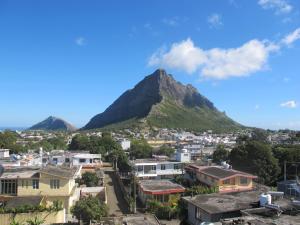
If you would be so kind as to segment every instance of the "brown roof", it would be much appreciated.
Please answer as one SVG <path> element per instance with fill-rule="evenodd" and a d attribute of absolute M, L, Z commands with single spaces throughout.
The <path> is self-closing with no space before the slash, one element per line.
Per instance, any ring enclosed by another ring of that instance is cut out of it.
<path fill-rule="evenodd" d="M 221 167 L 215 166 L 210 166 L 206 167 L 197 167 L 199 168 L 198 171 L 212 177 L 222 180 L 228 179 L 232 177 L 238 176 L 242 176 L 250 178 L 257 178 L 257 177 L 251 174 L 243 172 L 236 170 L 230 169 L 226 169 Z"/>

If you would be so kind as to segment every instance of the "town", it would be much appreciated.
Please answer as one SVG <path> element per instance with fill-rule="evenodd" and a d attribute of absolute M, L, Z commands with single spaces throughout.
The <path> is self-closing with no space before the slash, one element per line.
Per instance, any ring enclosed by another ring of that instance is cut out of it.
<path fill-rule="evenodd" d="M 165 0 L 0 0 L 0 225 L 300 225 L 300 66 L 300 0 L 187 0 L 183 1 Z"/>
<path fill-rule="evenodd" d="M 299 211 L 300 207 L 300 186 L 298 179 L 299 154 L 294 153 L 299 150 L 299 133 L 286 130 L 275 132 L 268 132 L 257 129 L 234 133 L 214 133 L 210 131 L 197 133 L 173 129 L 157 129 L 143 134 L 127 129 L 120 132 L 95 131 L 81 132 L 20 131 L 1 131 L 0 136 L 0 147 L 10 147 L 0 149 L 0 160 L 1 224 L 9 225 L 13 222 L 33 220 L 42 224 L 70 224 L 80 222 L 86 224 L 117 224 L 121 223 L 140 224 L 174 224 L 187 223 L 192 225 L 205 224 L 273 224 L 276 217 L 276 224 L 295 224 L 300 223 Z M 262 151 L 268 144 L 278 159 L 269 158 L 268 154 L 257 156 L 262 162 L 251 159 L 251 152 Z M 241 147 L 245 149 L 246 159 L 239 153 Z M 271 164 L 276 159 L 278 164 Z M 253 167 L 246 167 L 252 163 Z M 250 152 L 246 152 L 249 147 Z"/>

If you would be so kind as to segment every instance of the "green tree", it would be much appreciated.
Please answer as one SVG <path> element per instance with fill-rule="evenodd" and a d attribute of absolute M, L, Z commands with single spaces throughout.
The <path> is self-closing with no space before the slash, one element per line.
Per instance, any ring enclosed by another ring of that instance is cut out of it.
<path fill-rule="evenodd" d="M 277 177 L 280 172 L 280 169 L 278 165 L 278 160 L 273 156 L 272 151 L 270 145 L 261 142 L 255 141 L 248 141 L 243 144 L 238 145 L 231 151 L 229 156 L 230 162 L 234 168 L 243 171 L 251 173 L 258 176 L 258 180 L 262 183 L 268 185 L 273 185 L 277 181 Z"/>
<path fill-rule="evenodd" d="M 160 155 L 165 155 L 170 157 L 171 156 L 175 153 L 175 149 L 170 147 L 166 145 L 162 145 L 158 150 L 156 153 Z"/>
<path fill-rule="evenodd" d="M 58 150 L 63 150 L 67 149 L 67 145 L 65 140 L 64 137 L 53 137 L 55 138 L 51 138 L 47 140 L 53 147 L 53 149 Z"/>
<path fill-rule="evenodd" d="M 229 156 L 229 151 L 226 150 L 224 145 L 218 145 L 216 149 L 213 153 L 213 162 L 216 163 L 220 164 L 221 162 L 226 161 L 228 160 Z"/>
<path fill-rule="evenodd" d="M 71 142 L 69 146 L 69 150 L 89 150 L 90 146 L 90 142 L 88 137 L 85 135 L 77 135 L 73 137 Z"/>
<path fill-rule="evenodd" d="M 90 172 L 86 172 L 83 174 L 81 179 L 84 184 L 88 187 L 96 187 L 98 185 L 99 179 L 95 173 Z"/>
<path fill-rule="evenodd" d="M 81 199 L 75 203 L 75 205 L 71 208 L 71 212 L 77 219 L 82 221 L 86 224 L 87 224 L 92 220 L 99 221 L 104 217 L 108 215 L 108 207 L 96 197 L 89 196 L 89 197 Z"/>
<path fill-rule="evenodd" d="M 17 154 L 21 152 L 25 152 L 26 149 L 21 145 L 19 144 L 17 144 L 17 139 L 18 141 L 19 135 L 15 132 L 14 132 L 7 130 L 3 131 L 5 132 L 0 132 L 0 148 L 9 149 L 11 153 L 15 153 Z"/>
<path fill-rule="evenodd" d="M 134 140 L 131 142 L 130 153 L 130 157 L 133 158 L 137 159 L 148 158 L 152 157 L 153 149 L 147 142 L 147 141 L 143 139 L 141 140 Z"/>
<path fill-rule="evenodd" d="M 46 221 L 38 218 L 39 217 L 35 217 L 32 219 L 27 220 L 28 225 L 40 225 L 44 223 Z"/>
<path fill-rule="evenodd" d="M 289 162 L 287 165 L 287 179 L 295 179 L 295 177 L 299 175 L 300 169 L 300 165 L 295 163 L 294 164 L 291 162 L 300 162 L 300 145 L 280 145 L 276 146 L 273 146 L 272 150 L 275 157 L 278 160 L 280 168 L 281 168 L 281 172 L 278 179 L 282 180 L 284 176 L 284 168 L 283 170 L 284 165 L 284 161 Z"/>

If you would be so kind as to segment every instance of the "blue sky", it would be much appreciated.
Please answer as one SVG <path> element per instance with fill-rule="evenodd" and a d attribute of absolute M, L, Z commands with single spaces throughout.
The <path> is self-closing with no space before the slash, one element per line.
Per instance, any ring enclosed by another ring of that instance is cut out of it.
<path fill-rule="evenodd" d="M 30 1 L 0 0 L 0 126 L 29 126 L 51 115 L 61 117 L 79 127 L 85 125 L 92 116 L 103 111 L 122 93 L 159 67 L 163 67 L 177 79 L 183 83 L 190 83 L 213 102 L 217 107 L 235 120 L 245 125 L 276 129 L 283 128 L 300 129 L 300 68 L 299 64 L 300 52 L 300 2 L 295 0 L 234 0 L 179 1 L 171 0 L 91 1 L 68 1 L 58 0 Z"/>

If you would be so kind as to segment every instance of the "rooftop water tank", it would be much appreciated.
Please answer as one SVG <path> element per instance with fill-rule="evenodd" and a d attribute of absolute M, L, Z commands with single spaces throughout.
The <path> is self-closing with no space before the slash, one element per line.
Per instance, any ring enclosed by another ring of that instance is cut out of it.
<path fill-rule="evenodd" d="M 270 194 L 264 194 L 264 193 L 260 195 L 260 206 L 265 207 L 263 206 L 270 205 L 271 205 L 272 201 L 272 198 Z"/>

